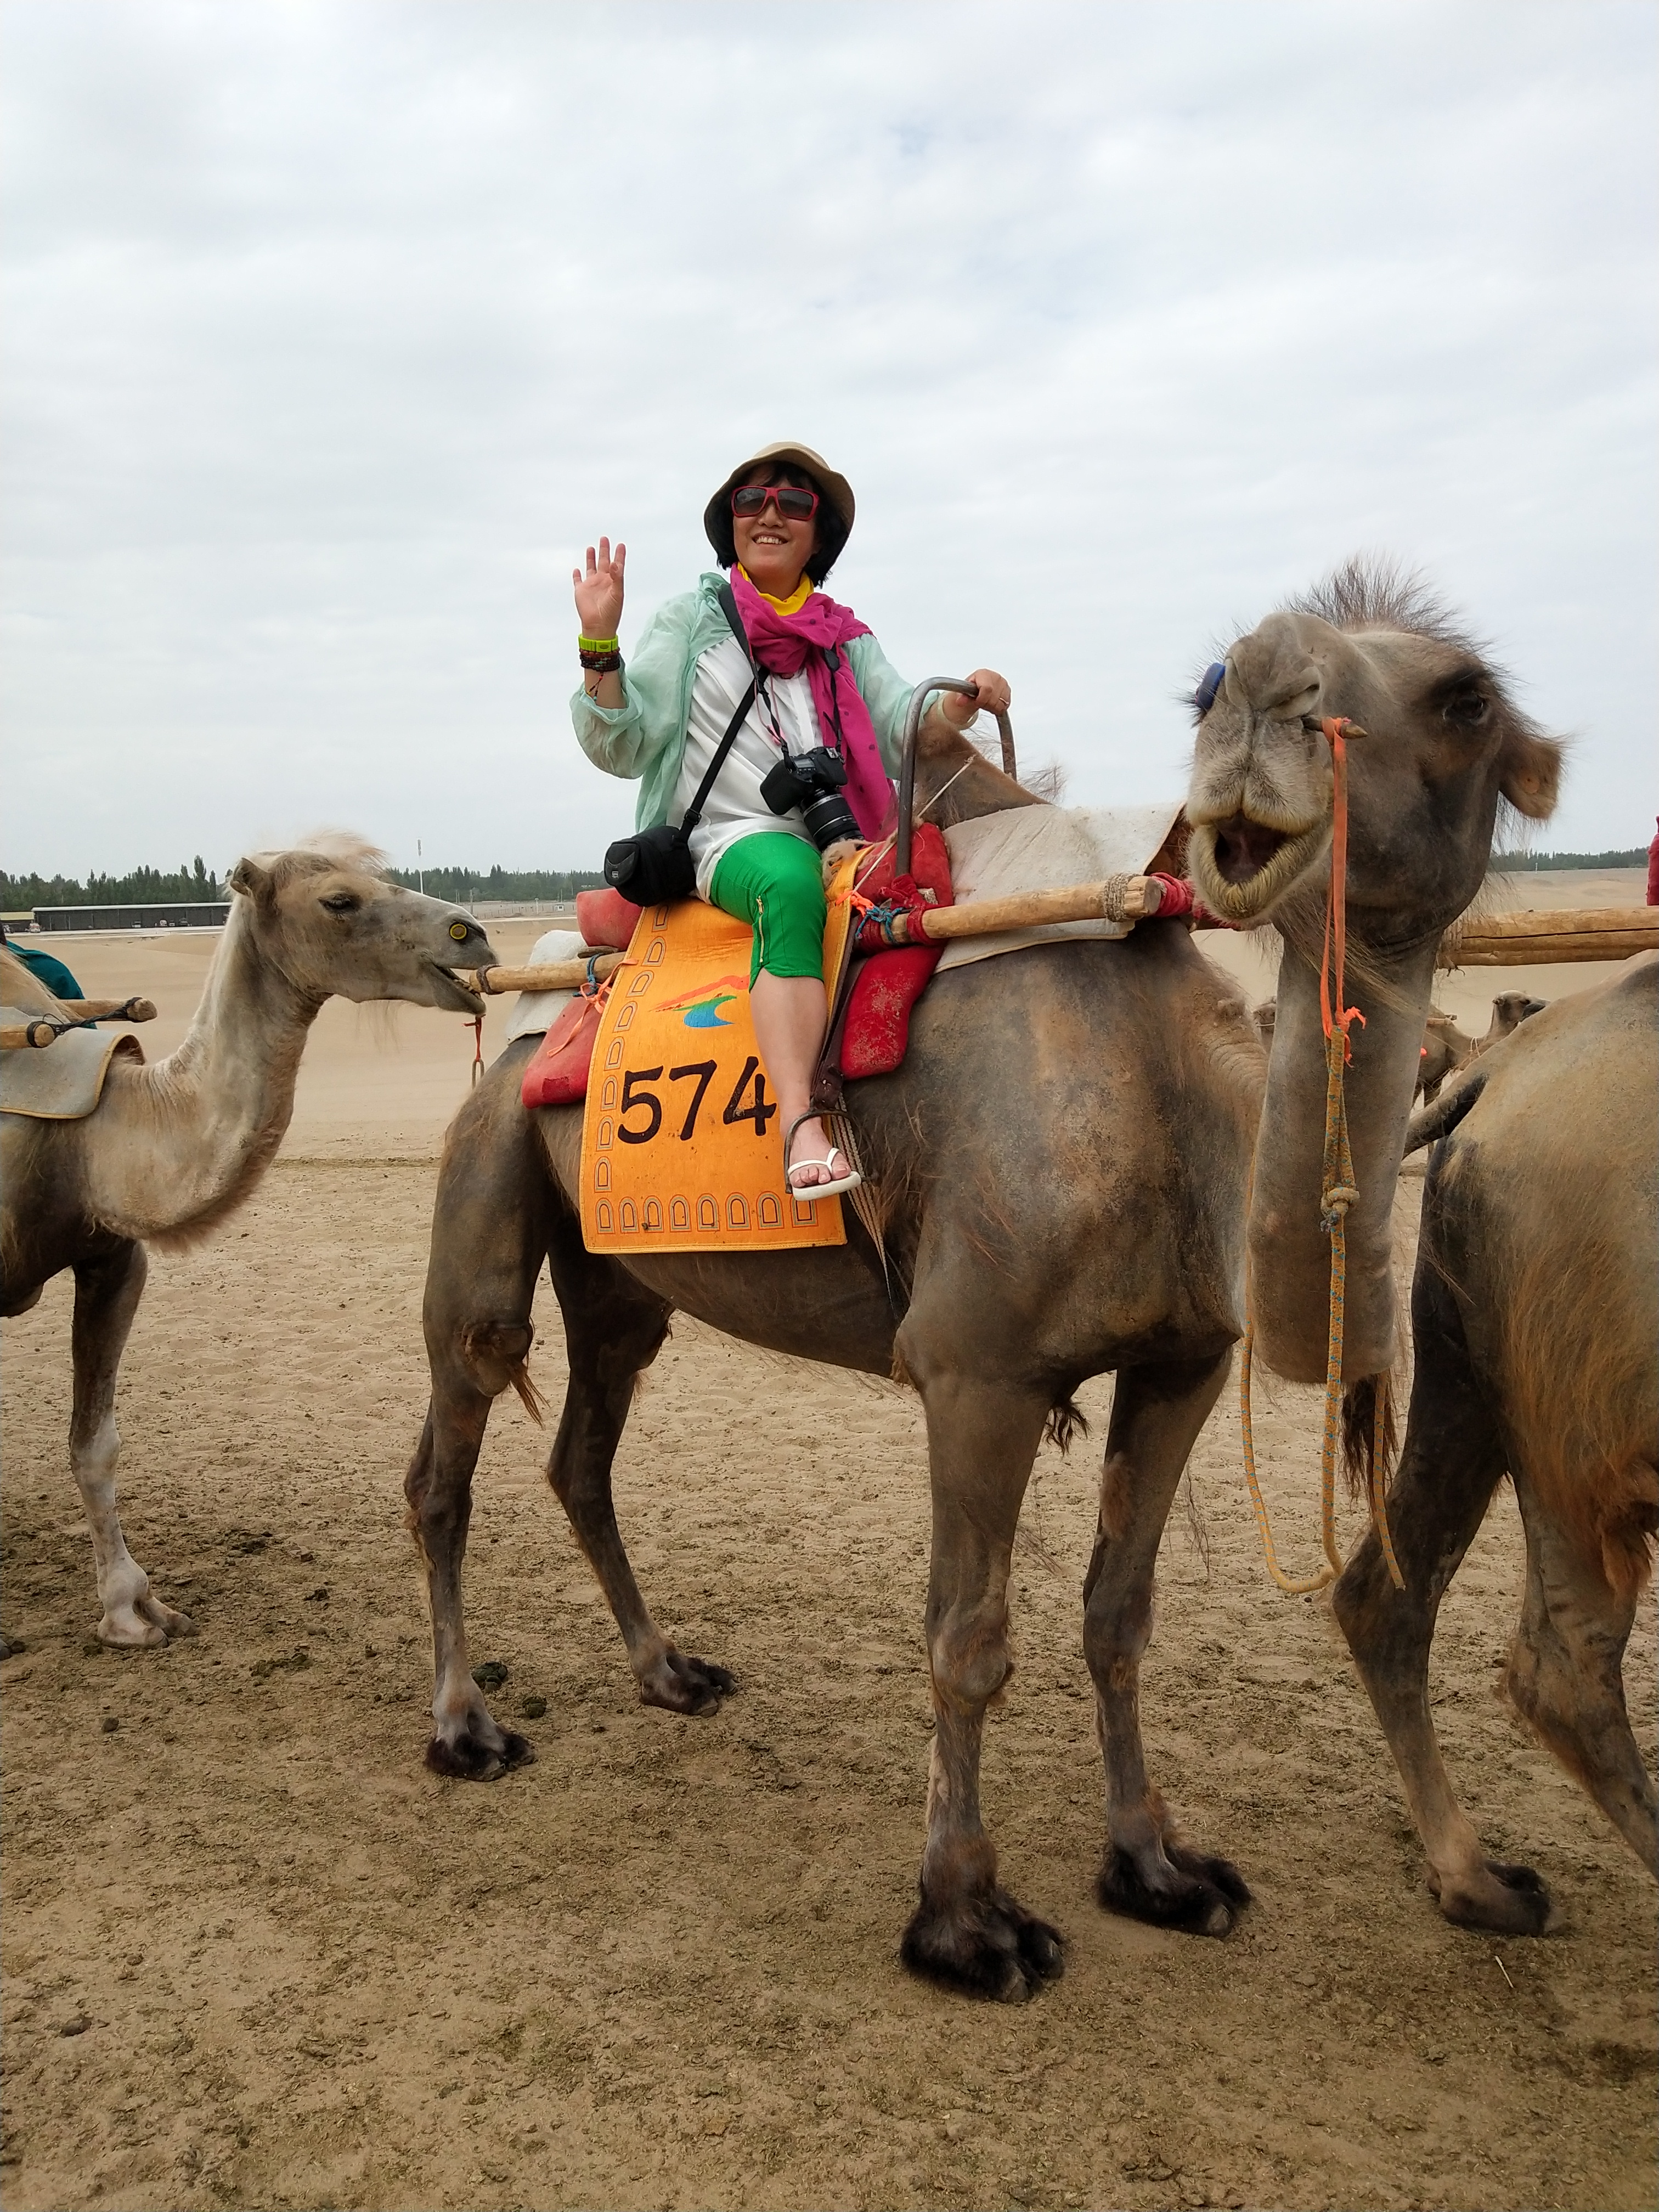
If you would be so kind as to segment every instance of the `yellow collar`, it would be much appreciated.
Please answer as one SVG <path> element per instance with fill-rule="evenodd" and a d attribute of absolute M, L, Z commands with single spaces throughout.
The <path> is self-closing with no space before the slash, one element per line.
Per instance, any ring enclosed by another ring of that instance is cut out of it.
<path fill-rule="evenodd" d="M 759 593 L 779 614 L 787 617 L 799 612 L 816 588 L 810 577 L 804 571 L 795 591 L 786 599 L 781 599 L 763 591 L 757 586 L 753 586 Z M 739 571 L 752 586 L 753 580 L 739 562 Z"/>

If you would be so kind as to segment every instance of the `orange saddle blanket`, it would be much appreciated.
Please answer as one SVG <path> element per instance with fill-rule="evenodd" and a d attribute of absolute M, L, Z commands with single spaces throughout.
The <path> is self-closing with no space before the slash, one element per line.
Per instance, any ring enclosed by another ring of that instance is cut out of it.
<path fill-rule="evenodd" d="M 775 1249 L 845 1243 L 840 1200 L 798 1199 L 785 1188 L 782 1123 L 757 1048 L 747 993 L 752 935 L 747 925 L 698 900 L 644 910 L 599 1019 L 586 1097 L 580 1176 L 583 1239 L 591 1250 L 635 1253 Z M 830 897 L 824 944 L 826 977 L 832 986 L 840 968 L 852 912 L 845 885 L 850 864 Z"/>

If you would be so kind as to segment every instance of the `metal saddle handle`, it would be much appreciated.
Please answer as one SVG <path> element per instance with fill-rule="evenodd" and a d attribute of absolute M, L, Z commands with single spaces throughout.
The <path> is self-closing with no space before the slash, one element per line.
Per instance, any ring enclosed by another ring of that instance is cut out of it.
<path fill-rule="evenodd" d="M 913 690 L 905 720 L 899 787 L 895 873 L 908 874 L 911 862 L 912 823 L 916 747 L 924 709 L 931 694 L 945 690 L 972 697 L 978 688 L 969 680 L 942 676 L 928 678 Z M 1006 710 L 997 710 L 995 716 L 1000 733 L 1003 771 L 1012 780 L 1017 780 L 1016 756 L 1011 720 Z"/>

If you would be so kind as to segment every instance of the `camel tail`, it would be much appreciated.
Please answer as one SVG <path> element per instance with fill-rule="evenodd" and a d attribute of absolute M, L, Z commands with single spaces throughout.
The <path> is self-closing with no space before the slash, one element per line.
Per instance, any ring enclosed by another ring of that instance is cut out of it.
<path fill-rule="evenodd" d="M 1376 1438 L 1376 1413 L 1377 1386 L 1389 1384 L 1391 1378 L 1387 1374 L 1361 1378 L 1345 1387 L 1341 1413 L 1342 1465 L 1351 1498 L 1358 1500 L 1371 1494 Z M 1384 1403 L 1381 1439 L 1382 1453 L 1381 1480 L 1384 1489 L 1393 1469 L 1398 1449 L 1395 1391 L 1389 1388 Z"/>
<path fill-rule="evenodd" d="M 1090 1424 L 1083 1411 L 1070 1396 L 1060 1398 L 1051 1407 L 1044 1423 L 1044 1436 L 1063 1455 L 1068 1453 L 1074 1437 L 1080 1435 L 1085 1437 L 1090 1434 Z"/>
<path fill-rule="evenodd" d="M 1407 1126 L 1402 1158 L 1410 1157 L 1413 1152 L 1449 1135 L 1478 1102 L 1485 1088 L 1488 1071 L 1475 1072 L 1412 1117 Z"/>
<path fill-rule="evenodd" d="M 531 1419 L 539 1426 L 545 1426 L 546 1402 L 530 1375 L 526 1359 L 522 1359 L 509 1370 L 508 1381 Z"/>

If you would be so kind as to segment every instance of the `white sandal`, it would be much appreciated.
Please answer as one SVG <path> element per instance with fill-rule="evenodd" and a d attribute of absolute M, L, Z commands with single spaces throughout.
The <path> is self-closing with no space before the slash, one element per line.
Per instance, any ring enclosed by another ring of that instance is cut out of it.
<path fill-rule="evenodd" d="M 826 1158 L 788 1161 L 786 1150 L 786 1188 L 793 1199 L 800 1203 L 836 1196 L 860 1187 L 863 1180 L 861 1174 L 849 1167 L 845 1176 L 836 1178 L 832 1163 L 838 1158 L 847 1158 L 841 1148 L 832 1145 Z M 830 1169 L 832 1180 L 808 1186 L 796 1186 L 792 1180 L 794 1173 L 802 1169 L 817 1166 Z M 790 1140 L 803 1121 L 817 1116 L 809 1114 L 793 1125 L 788 1133 Z"/>

